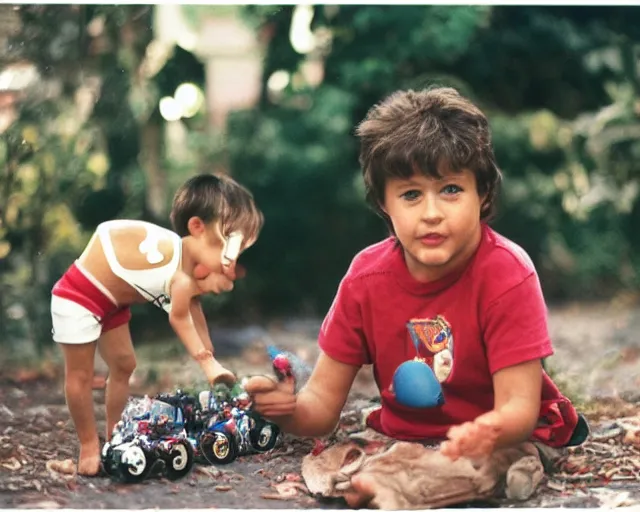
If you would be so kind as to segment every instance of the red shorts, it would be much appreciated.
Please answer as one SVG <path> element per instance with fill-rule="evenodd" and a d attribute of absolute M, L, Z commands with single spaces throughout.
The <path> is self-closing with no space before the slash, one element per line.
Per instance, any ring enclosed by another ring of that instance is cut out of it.
<path fill-rule="evenodd" d="M 80 268 L 76 261 L 54 286 L 52 292 L 51 312 L 53 328 L 52 332 L 54 341 L 62 343 L 76 344 L 87 343 L 97 340 L 102 334 L 129 322 L 131 317 L 130 307 L 126 306 L 117 306 L 102 285 L 85 270 Z"/>

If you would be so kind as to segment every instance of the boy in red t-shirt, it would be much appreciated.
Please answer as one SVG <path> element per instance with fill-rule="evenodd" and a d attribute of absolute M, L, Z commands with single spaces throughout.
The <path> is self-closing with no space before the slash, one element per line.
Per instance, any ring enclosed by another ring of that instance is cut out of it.
<path fill-rule="evenodd" d="M 381 407 L 369 415 L 366 424 L 379 432 L 400 440 L 446 439 L 439 451 L 454 461 L 460 457 L 478 458 L 531 439 L 559 448 L 572 442 L 579 415 L 542 369 L 542 359 L 553 353 L 548 331 L 546 309 L 538 277 L 530 259 L 520 247 L 493 231 L 485 222 L 493 213 L 501 175 L 494 158 L 488 121 L 477 107 L 449 87 L 428 90 L 397 92 L 371 109 L 356 131 L 361 141 L 360 161 L 369 202 L 388 225 L 393 236 L 362 251 L 354 259 L 338 290 L 337 295 L 322 325 L 319 337 L 321 352 L 310 380 L 296 396 L 286 384 L 272 385 L 258 378 L 249 381 L 246 389 L 253 394 L 256 410 L 278 423 L 286 431 L 303 436 L 321 436 L 330 433 L 336 425 L 359 367 L 371 364 L 381 395 Z M 424 409 L 401 404 L 393 387 L 395 373 L 402 364 L 417 357 L 429 365 L 442 390 L 441 400 Z M 367 494 L 367 482 L 360 482 L 360 491 Z"/>

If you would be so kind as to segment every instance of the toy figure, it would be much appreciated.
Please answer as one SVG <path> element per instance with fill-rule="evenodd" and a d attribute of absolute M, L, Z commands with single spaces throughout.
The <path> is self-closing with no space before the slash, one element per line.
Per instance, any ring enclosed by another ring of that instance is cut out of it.
<path fill-rule="evenodd" d="M 311 368 L 297 356 L 290 352 L 281 350 L 271 344 L 267 349 L 268 354 L 271 359 L 274 372 L 280 382 L 287 381 L 292 381 L 296 392 L 306 383 L 311 373 Z"/>
<path fill-rule="evenodd" d="M 279 430 L 276 425 L 263 419 L 251 410 L 251 403 L 247 394 L 238 384 L 232 390 L 220 383 L 210 392 L 201 392 L 199 396 L 200 412 L 202 416 L 202 431 L 191 434 L 198 440 L 199 454 L 208 462 L 214 464 L 226 464 L 232 462 L 238 456 L 252 451 L 263 452 L 271 450 L 277 442 Z"/>
<path fill-rule="evenodd" d="M 114 479 L 129 483 L 136 483 L 142 481 L 155 469 L 160 469 L 162 475 L 171 480 L 176 480 L 187 475 L 191 469 L 195 460 L 193 447 L 187 438 L 182 421 L 182 415 L 178 409 L 162 401 L 154 401 L 144 397 L 142 404 L 136 400 L 131 400 L 122 416 L 127 419 L 117 422 L 110 441 L 105 444 L 102 451 L 102 462 L 106 472 Z"/>

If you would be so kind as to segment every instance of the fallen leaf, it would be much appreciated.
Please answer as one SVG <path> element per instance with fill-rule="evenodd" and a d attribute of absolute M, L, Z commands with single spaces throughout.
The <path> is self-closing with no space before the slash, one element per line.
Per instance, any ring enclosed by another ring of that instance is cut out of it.
<path fill-rule="evenodd" d="M 196 465 L 193 472 L 205 475 L 215 479 L 220 478 L 223 472 L 214 467 L 210 467 L 206 466 Z"/>
<path fill-rule="evenodd" d="M 42 500 L 44 501 L 33 502 L 21 504 L 15 508 L 22 509 L 56 509 L 61 508 L 61 504 L 58 503 L 52 500 Z"/>
<path fill-rule="evenodd" d="M 231 490 L 232 488 L 232 486 L 226 485 L 219 485 L 214 487 L 216 491 L 222 492 L 226 492 Z"/>
<path fill-rule="evenodd" d="M 280 500 L 288 500 L 295 499 L 295 496 L 284 496 L 279 494 L 273 493 L 265 493 L 267 494 L 262 494 L 259 496 L 263 499 Z"/>
<path fill-rule="evenodd" d="M 57 473 L 68 476 L 72 476 L 75 475 L 76 469 L 75 465 L 72 459 L 66 459 L 64 460 L 53 460 L 47 461 L 46 466 L 47 469 L 52 472 Z"/>
<path fill-rule="evenodd" d="M 14 457 L 12 457 L 2 462 L 1 466 L 12 471 L 16 471 L 22 467 L 21 463 Z"/>
<path fill-rule="evenodd" d="M 287 481 L 276 484 L 271 484 L 277 490 L 278 494 L 284 497 L 296 497 L 299 491 L 308 492 L 308 490 L 304 484 L 298 482 Z"/>

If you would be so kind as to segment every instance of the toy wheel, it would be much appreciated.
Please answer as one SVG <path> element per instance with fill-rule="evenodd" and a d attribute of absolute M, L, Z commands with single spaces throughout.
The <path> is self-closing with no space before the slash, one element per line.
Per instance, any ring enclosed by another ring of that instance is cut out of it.
<path fill-rule="evenodd" d="M 102 465 L 106 473 L 110 476 L 116 476 L 118 468 L 116 461 L 114 459 L 114 450 L 110 443 L 106 442 L 102 448 L 101 457 Z"/>
<path fill-rule="evenodd" d="M 208 462 L 212 464 L 227 464 L 235 460 L 237 453 L 237 446 L 234 438 L 227 433 L 218 431 L 204 433 L 201 438 L 200 445 L 201 453 Z"/>
<path fill-rule="evenodd" d="M 279 434 L 279 429 L 275 424 L 261 420 L 256 420 L 256 425 L 250 432 L 250 439 L 252 447 L 258 451 L 265 452 L 274 448 Z"/>
<path fill-rule="evenodd" d="M 187 475 L 192 468 L 194 463 L 194 453 L 191 444 L 187 441 L 179 441 L 173 445 L 168 453 L 164 457 L 166 467 L 165 472 L 165 476 L 170 480 L 177 480 Z"/>
<path fill-rule="evenodd" d="M 118 466 L 119 473 L 122 480 L 128 483 L 138 483 L 145 479 L 149 473 L 152 465 L 147 454 L 140 446 L 134 445 L 126 447 L 123 451 L 118 451 L 120 454 Z"/>

